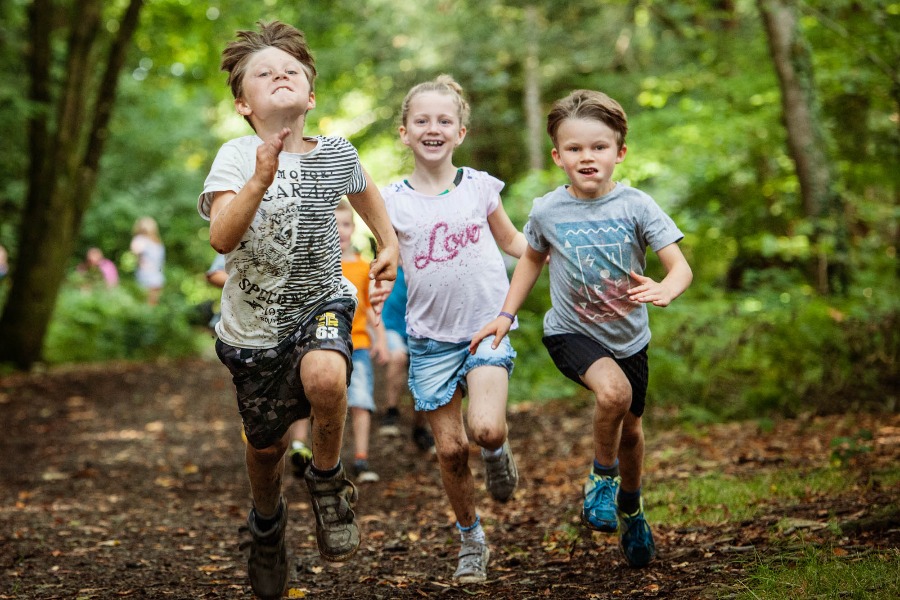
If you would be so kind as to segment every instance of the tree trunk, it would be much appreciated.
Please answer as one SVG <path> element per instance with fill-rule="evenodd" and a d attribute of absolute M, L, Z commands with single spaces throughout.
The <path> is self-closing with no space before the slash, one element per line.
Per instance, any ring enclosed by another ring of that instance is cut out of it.
<path fill-rule="evenodd" d="M 540 102 L 540 72 L 539 41 L 539 17 L 537 7 L 530 5 L 525 8 L 526 53 L 524 64 L 524 110 L 527 126 L 527 144 L 529 156 L 529 165 L 532 170 L 543 170 L 546 163 L 543 143 L 545 132 L 543 117 Z"/>
<path fill-rule="evenodd" d="M 36 108 L 29 124 L 30 142 L 27 196 L 19 230 L 18 259 L 0 323 L 0 360 L 26 369 L 40 359 L 45 335 L 84 214 L 90 204 L 116 93 L 118 78 L 143 5 L 143 0 L 131 0 L 113 41 L 100 80 L 93 77 L 98 67 L 91 61 L 101 41 L 99 36 L 102 4 L 101 0 L 82 0 L 75 3 L 64 71 L 66 79 L 60 86 L 55 120 L 48 122 L 53 96 L 49 78 L 53 29 L 52 3 L 47 0 L 35 0 L 29 12 L 31 55 L 27 58 L 31 76 L 30 99 Z"/>
<path fill-rule="evenodd" d="M 799 30 L 797 12 L 793 0 L 757 0 L 767 35 L 768 44 L 781 89 L 782 108 L 789 153 L 794 161 L 805 216 L 812 222 L 815 233 L 814 243 L 818 253 L 815 277 L 817 287 L 822 294 L 831 292 L 829 271 L 834 265 L 829 265 L 829 244 L 832 250 L 840 248 L 840 230 L 844 228 L 841 201 L 834 192 L 832 175 L 826 151 L 827 144 L 818 116 L 818 108 L 810 53 Z M 828 229 L 832 229 L 830 242 L 826 243 L 825 236 Z M 829 228 L 823 221 L 829 215 L 832 221 Z"/>

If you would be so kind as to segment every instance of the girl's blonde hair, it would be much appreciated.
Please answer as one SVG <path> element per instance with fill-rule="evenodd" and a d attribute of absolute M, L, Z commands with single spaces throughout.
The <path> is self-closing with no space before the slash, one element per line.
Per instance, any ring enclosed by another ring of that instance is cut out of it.
<path fill-rule="evenodd" d="M 158 242 L 162 241 L 161 240 L 157 223 L 151 216 L 146 216 L 138 219 L 133 228 L 133 235 L 137 235 L 142 234 Z"/>
<path fill-rule="evenodd" d="M 400 119 L 401 125 L 406 125 L 409 112 L 409 107 L 412 100 L 416 95 L 426 92 L 437 92 L 449 95 L 453 98 L 457 106 L 461 126 L 467 127 L 470 114 L 470 107 L 463 95 L 463 89 L 450 75 L 442 74 L 437 77 L 433 80 L 421 83 L 411 88 L 402 102 Z"/>

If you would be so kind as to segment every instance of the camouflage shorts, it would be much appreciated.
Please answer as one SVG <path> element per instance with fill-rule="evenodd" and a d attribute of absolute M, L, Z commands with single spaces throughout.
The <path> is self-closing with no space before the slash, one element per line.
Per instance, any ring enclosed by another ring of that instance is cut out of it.
<path fill-rule="evenodd" d="M 333 350 L 344 356 L 347 364 L 347 380 L 349 384 L 352 368 L 352 352 L 351 327 L 356 303 L 349 299 L 340 299 L 326 303 L 276 347 L 265 349 L 240 349 L 217 339 L 216 351 L 220 360 L 231 372 L 236 390 L 237 402 L 247 440 L 254 448 L 261 449 L 272 445 L 284 435 L 293 422 L 309 416 L 312 409 L 303 389 L 299 374 L 300 361 L 311 350 Z"/>

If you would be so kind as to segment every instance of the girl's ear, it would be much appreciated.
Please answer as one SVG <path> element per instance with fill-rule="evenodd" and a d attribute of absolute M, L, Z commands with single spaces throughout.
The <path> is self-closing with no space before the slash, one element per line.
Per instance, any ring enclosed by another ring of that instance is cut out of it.
<path fill-rule="evenodd" d="M 408 134 L 407 129 L 402 124 L 398 129 L 400 139 L 403 144 L 409 146 Z"/>
<path fill-rule="evenodd" d="M 467 131 L 466 127 L 465 126 L 461 126 L 459 131 L 458 138 L 456 145 L 457 147 L 461 145 L 463 142 L 465 138 Z"/>

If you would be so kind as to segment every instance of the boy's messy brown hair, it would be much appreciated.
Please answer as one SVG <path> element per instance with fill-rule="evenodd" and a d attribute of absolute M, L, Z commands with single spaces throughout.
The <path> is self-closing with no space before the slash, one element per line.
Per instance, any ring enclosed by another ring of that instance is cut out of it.
<path fill-rule="evenodd" d="M 548 115 L 547 122 L 547 131 L 552 140 L 555 148 L 557 144 L 557 133 L 562 122 L 567 119 L 590 119 L 602 122 L 611 128 L 616 134 L 618 149 L 624 147 L 627 130 L 627 116 L 620 104 L 604 93 L 591 90 L 575 90 L 567 96 L 555 102 Z"/>
<path fill-rule="evenodd" d="M 270 47 L 275 47 L 289 54 L 300 62 L 306 73 L 310 87 L 310 91 L 314 90 L 314 81 L 317 73 L 314 59 L 310 52 L 303 32 L 290 25 L 277 21 L 268 22 L 258 21 L 259 31 L 242 30 L 236 32 L 237 39 L 228 43 L 222 54 L 221 70 L 228 72 L 228 83 L 235 99 L 241 98 L 243 91 L 242 86 L 249 58 L 255 53 Z"/>

